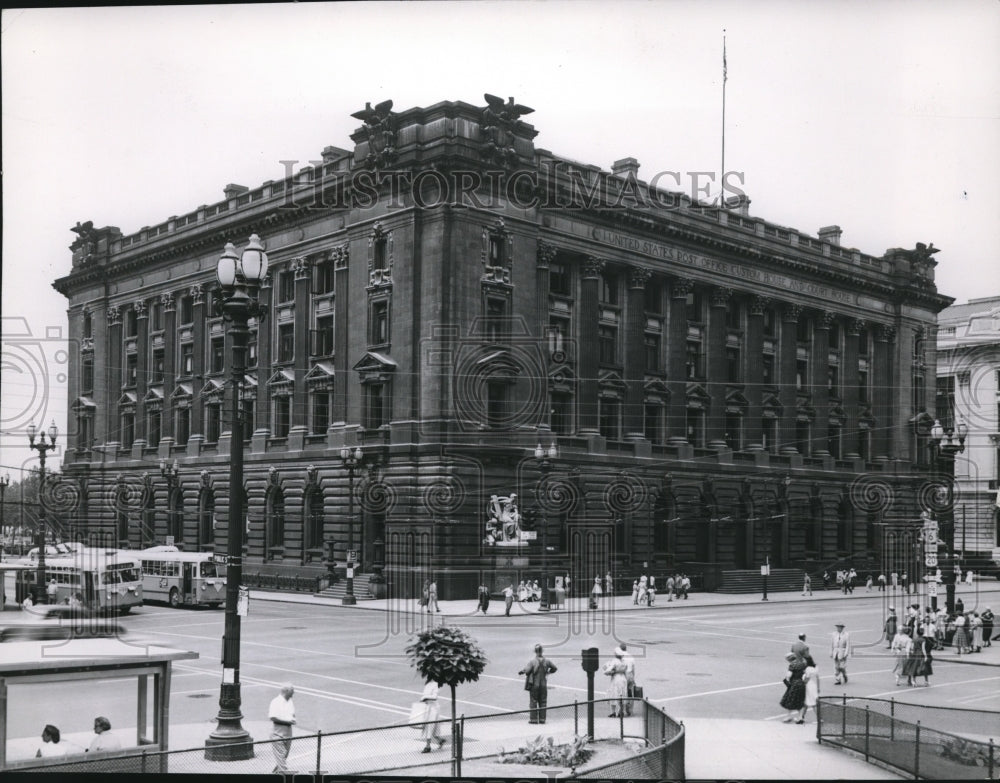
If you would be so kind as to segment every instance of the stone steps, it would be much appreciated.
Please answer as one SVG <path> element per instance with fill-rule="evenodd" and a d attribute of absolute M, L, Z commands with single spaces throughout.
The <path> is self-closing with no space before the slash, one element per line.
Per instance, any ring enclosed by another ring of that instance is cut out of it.
<path fill-rule="evenodd" d="M 717 589 L 718 593 L 737 594 L 763 592 L 763 578 L 758 569 L 723 571 L 721 583 Z M 767 579 L 768 591 L 779 592 L 796 590 L 801 592 L 803 581 L 803 573 L 801 569 L 772 569 Z M 818 587 L 813 579 L 813 590 Z M 820 584 L 818 589 L 822 589 L 822 584 Z"/>
<path fill-rule="evenodd" d="M 369 581 L 372 574 L 355 574 L 353 582 L 353 590 L 356 600 L 374 600 L 369 591 Z M 314 595 L 321 597 L 341 599 L 346 595 L 347 587 L 347 579 L 341 579 L 326 589 Z"/>

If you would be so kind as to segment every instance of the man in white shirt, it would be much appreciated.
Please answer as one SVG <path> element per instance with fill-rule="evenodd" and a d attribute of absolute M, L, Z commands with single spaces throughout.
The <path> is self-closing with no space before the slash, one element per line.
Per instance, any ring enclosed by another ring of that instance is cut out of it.
<path fill-rule="evenodd" d="M 620 643 L 620 649 L 625 652 L 621 659 L 626 668 L 625 674 L 627 683 L 627 694 L 629 698 L 625 700 L 625 714 L 628 716 L 632 715 L 633 707 L 632 697 L 634 696 L 635 676 L 635 659 L 627 651 L 626 643 Z"/>
<path fill-rule="evenodd" d="M 94 718 L 94 730 L 95 736 L 86 752 L 108 751 L 121 749 L 121 743 L 117 736 L 111 733 L 111 725 L 109 721 L 106 717 L 101 716 Z"/>
<path fill-rule="evenodd" d="M 851 651 L 850 636 L 844 629 L 844 623 L 836 623 L 837 630 L 833 635 L 831 647 L 831 657 L 834 661 L 835 673 L 835 684 L 846 684 L 848 680 L 846 668 L 846 663 Z"/>
<path fill-rule="evenodd" d="M 271 701 L 268 714 L 272 724 L 272 732 L 271 739 L 276 741 L 272 743 L 276 763 L 273 773 L 285 773 L 288 769 L 286 763 L 291 747 L 292 727 L 296 722 L 294 704 L 292 700 L 294 693 L 294 686 L 290 683 L 286 683 L 281 686 L 280 694 Z"/>

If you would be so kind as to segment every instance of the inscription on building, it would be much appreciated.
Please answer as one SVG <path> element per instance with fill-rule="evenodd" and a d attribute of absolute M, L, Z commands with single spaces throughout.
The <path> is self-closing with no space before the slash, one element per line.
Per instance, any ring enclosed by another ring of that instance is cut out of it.
<path fill-rule="evenodd" d="M 593 236 L 597 241 L 622 249 L 659 259 L 670 261 L 727 276 L 752 281 L 766 286 L 784 289 L 798 293 L 828 300 L 855 305 L 859 304 L 858 295 L 817 283 L 798 279 L 737 263 L 719 260 L 670 246 L 594 227 Z M 867 307 L 877 301 L 865 296 Z M 876 307 L 881 308 L 883 303 L 877 302 Z"/>

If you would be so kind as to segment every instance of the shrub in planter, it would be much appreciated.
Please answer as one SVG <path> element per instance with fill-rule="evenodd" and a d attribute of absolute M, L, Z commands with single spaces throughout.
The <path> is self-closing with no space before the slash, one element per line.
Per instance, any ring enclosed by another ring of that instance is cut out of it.
<path fill-rule="evenodd" d="M 556 745 L 552 736 L 545 738 L 539 736 L 534 740 L 530 741 L 527 745 L 514 751 L 506 752 L 501 749 L 500 758 L 500 763 L 542 765 L 574 768 L 586 762 L 593 754 L 593 750 L 586 748 L 588 740 L 587 736 L 575 736 L 572 742 Z"/>

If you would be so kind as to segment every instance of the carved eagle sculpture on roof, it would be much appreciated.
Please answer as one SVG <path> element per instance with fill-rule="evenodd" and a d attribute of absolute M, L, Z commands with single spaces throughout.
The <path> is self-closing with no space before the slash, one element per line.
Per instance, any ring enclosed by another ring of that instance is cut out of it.
<path fill-rule="evenodd" d="M 500 122 L 513 124 L 517 122 L 520 117 L 529 113 L 533 113 L 534 109 L 523 105 L 514 103 L 514 98 L 510 97 L 506 103 L 500 97 L 489 94 L 484 94 L 484 98 L 488 105 L 487 111 L 492 113 Z"/>
<path fill-rule="evenodd" d="M 388 117 L 393 106 L 393 100 L 386 100 L 373 107 L 370 102 L 366 102 L 365 109 L 352 113 L 351 116 L 360 120 L 367 125 L 376 125 Z"/>

